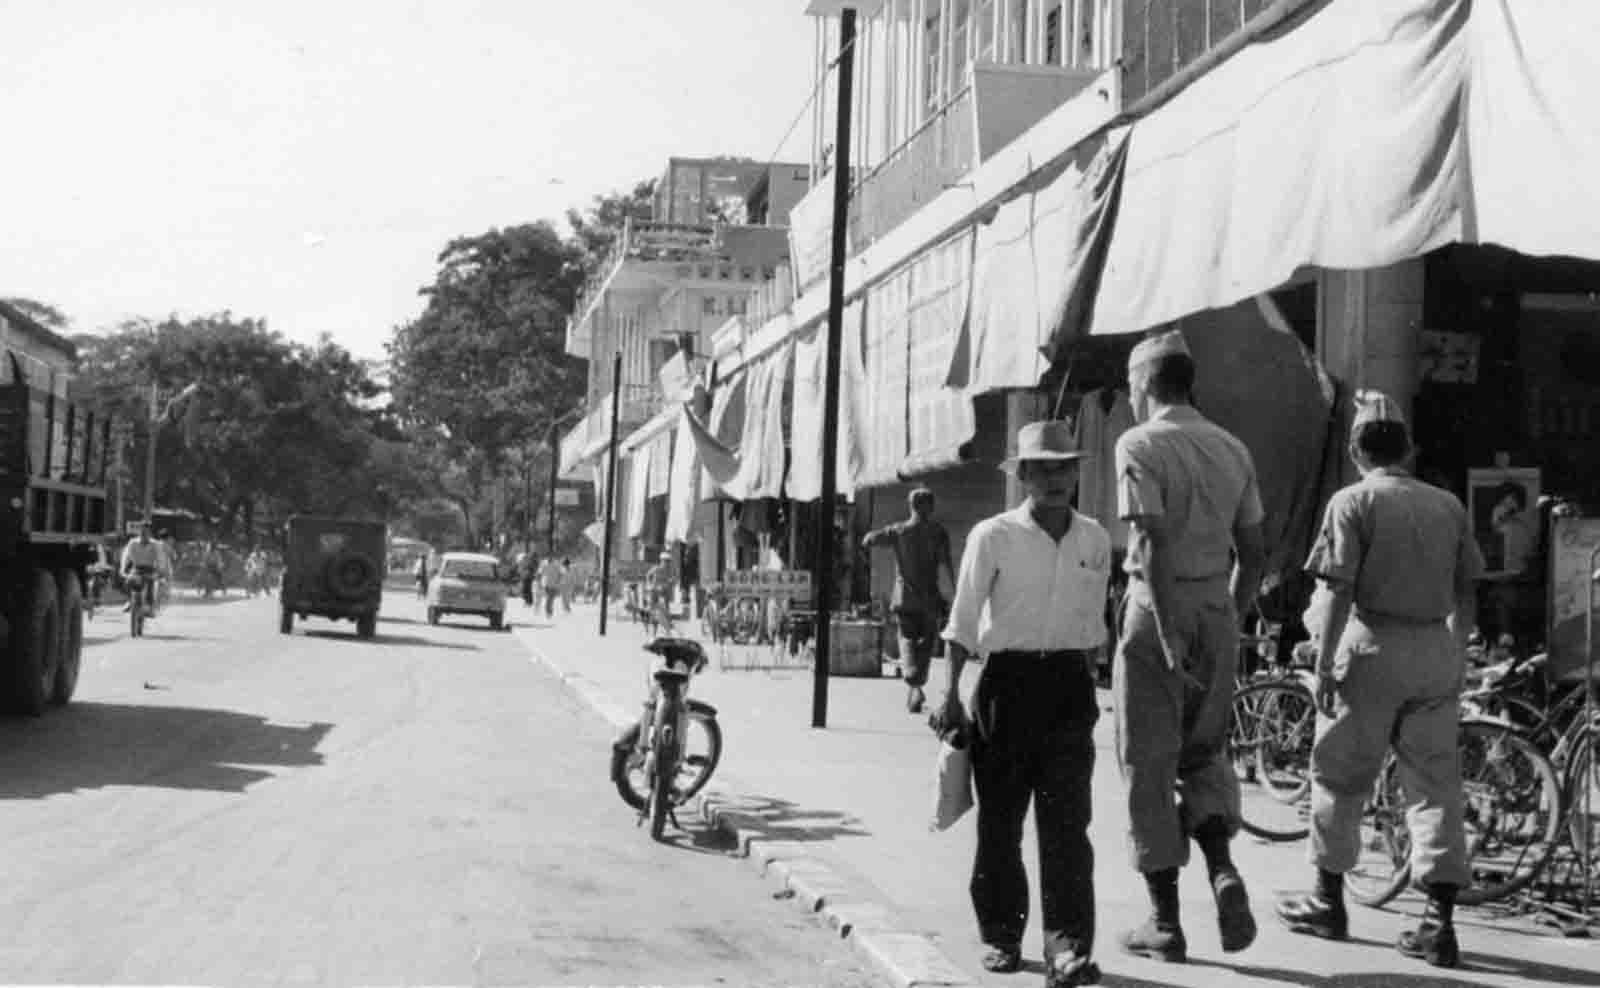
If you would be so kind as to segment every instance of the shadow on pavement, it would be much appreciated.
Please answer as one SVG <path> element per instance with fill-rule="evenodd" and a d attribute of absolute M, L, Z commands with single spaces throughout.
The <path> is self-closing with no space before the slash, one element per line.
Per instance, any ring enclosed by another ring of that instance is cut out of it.
<path fill-rule="evenodd" d="M 1403 985 L 1407 988 L 1490 988 L 1490 983 L 1470 979 L 1475 971 L 1501 978 L 1512 977 L 1523 979 L 1531 984 L 1593 986 L 1598 982 L 1594 969 L 1582 970 L 1469 951 L 1463 954 L 1461 967 L 1450 971 L 1428 967 L 1424 962 L 1398 958 L 1393 970 L 1328 975 L 1282 968 L 1253 966 L 1247 963 L 1230 964 L 1190 960 L 1190 966 L 1204 965 L 1244 976 L 1316 988 L 1370 988 L 1387 985 Z M 1114 988 L 1141 988 L 1162 983 L 1133 978 L 1122 978 L 1108 974 L 1103 983 Z"/>
<path fill-rule="evenodd" d="M 0 799 L 36 799 L 56 794 L 116 785 L 236 792 L 276 775 L 270 768 L 318 766 L 324 761 L 317 748 L 334 725 L 327 723 L 275 724 L 260 716 L 224 710 L 169 706 L 86 702 L 74 704 L 41 718 L 0 720 Z"/>
<path fill-rule="evenodd" d="M 362 639 L 354 633 L 318 630 L 308 630 L 303 633 L 305 637 L 341 641 L 366 646 L 399 645 L 424 647 L 460 651 L 482 651 L 478 645 L 443 642 L 418 636 L 380 634 L 371 639 Z"/>
<path fill-rule="evenodd" d="M 861 837 L 872 836 L 858 817 L 846 812 L 807 809 L 791 802 L 773 797 L 739 795 L 728 797 L 719 796 L 714 801 L 717 810 L 736 816 L 739 827 L 753 840 L 814 843 L 833 840 L 843 837 Z"/>

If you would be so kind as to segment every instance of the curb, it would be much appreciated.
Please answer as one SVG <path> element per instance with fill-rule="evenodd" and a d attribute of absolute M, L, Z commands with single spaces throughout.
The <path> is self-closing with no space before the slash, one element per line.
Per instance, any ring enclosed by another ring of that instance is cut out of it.
<path fill-rule="evenodd" d="M 760 815 L 750 810 L 753 802 L 713 783 L 699 798 L 696 813 L 699 819 L 735 841 L 735 854 L 748 862 L 760 876 L 777 879 L 781 892 L 844 939 L 894 988 L 977 988 L 977 982 L 960 970 L 929 936 L 900 929 L 891 909 L 869 892 L 838 874 L 830 865 L 810 853 L 810 846 L 802 842 L 778 841 L 765 837 Z M 518 638 L 534 662 L 551 671 L 587 705 L 620 732 L 633 725 L 638 714 L 618 704 L 590 678 L 567 670 L 539 647 L 523 629 L 516 629 Z"/>

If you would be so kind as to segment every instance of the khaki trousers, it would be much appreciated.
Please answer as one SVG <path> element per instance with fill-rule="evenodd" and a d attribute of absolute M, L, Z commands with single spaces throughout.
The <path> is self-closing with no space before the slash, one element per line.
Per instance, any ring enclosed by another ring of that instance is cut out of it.
<path fill-rule="evenodd" d="M 1394 749 L 1411 839 L 1412 878 L 1418 883 L 1469 884 L 1463 823 L 1463 801 L 1458 733 L 1458 704 L 1465 663 L 1445 625 L 1378 622 L 1352 617 L 1341 639 L 1334 674 L 1342 679 L 1339 705 L 1332 719 L 1319 714 L 1311 762 L 1312 785 L 1311 860 L 1319 868 L 1342 874 L 1354 868 L 1359 858 L 1362 813 L 1390 748 Z"/>
<path fill-rule="evenodd" d="M 1130 850 L 1134 867 L 1143 873 L 1187 865 L 1190 834 L 1209 818 L 1221 818 L 1235 834 L 1240 820 L 1240 787 L 1226 750 L 1238 657 L 1238 621 L 1225 578 L 1176 584 L 1172 632 L 1184 641 L 1190 673 L 1201 687 L 1189 689 L 1169 667 L 1159 640 L 1148 584 L 1136 578 L 1130 582 L 1113 675 L 1117 755 L 1127 790 Z"/>

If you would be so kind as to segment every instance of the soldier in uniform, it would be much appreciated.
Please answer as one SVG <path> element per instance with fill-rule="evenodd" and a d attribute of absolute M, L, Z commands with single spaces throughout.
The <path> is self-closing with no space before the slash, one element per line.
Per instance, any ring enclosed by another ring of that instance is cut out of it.
<path fill-rule="evenodd" d="M 1317 869 L 1316 891 L 1280 902 L 1278 915 L 1294 931 L 1341 941 L 1349 935 L 1342 876 L 1357 863 L 1362 807 L 1392 746 L 1408 806 L 1412 876 L 1428 890 L 1432 917 L 1400 938 L 1399 951 L 1445 968 L 1460 963 L 1452 912 L 1458 887 L 1468 882 L 1458 733 L 1458 698 L 1464 672 L 1464 651 L 1475 613 L 1475 583 L 1484 567 L 1464 506 L 1453 494 L 1415 479 L 1404 467 L 1412 451 L 1408 430 L 1394 401 L 1377 391 L 1358 394 L 1350 452 L 1363 478 L 1331 497 L 1306 570 L 1321 581 L 1328 598 L 1315 628 L 1318 723 L 1311 759 L 1312 796 L 1311 857 Z"/>
<path fill-rule="evenodd" d="M 1262 506 L 1252 458 L 1241 441 L 1200 414 L 1191 404 L 1196 367 L 1180 331 L 1173 331 L 1141 341 L 1129 356 L 1129 385 L 1138 425 L 1120 437 L 1115 447 L 1119 516 L 1132 526 L 1125 568 L 1130 577 L 1113 677 L 1117 754 L 1128 794 L 1132 861 L 1147 883 L 1154 912 L 1144 924 L 1123 934 L 1120 946 L 1130 954 L 1173 962 L 1187 960 L 1187 941 L 1179 921 L 1178 874 L 1188 860 L 1191 836 L 1199 845 L 1207 862 L 1223 950 L 1234 953 L 1251 945 L 1257 933 L 1245 886 L 1231 858 L 1230 846 L 1240 822 L 1240 793 L 1225 747 L 1237 664 L 1239 615 L 1253 602 L 1263 563 Z"/>

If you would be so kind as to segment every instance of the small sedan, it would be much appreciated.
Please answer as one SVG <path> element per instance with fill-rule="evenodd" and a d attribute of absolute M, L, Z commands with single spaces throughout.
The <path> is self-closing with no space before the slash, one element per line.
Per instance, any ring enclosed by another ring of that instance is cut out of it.
<path fill-rule="evenodd" d="M 428 624 L 437 625 L 444 614 L 472 614 L 486 617 L 492 630 L 503 628 L 507 597 L 504 578 L 498 558 L 486 554 L 451 552 L 443 555 L 428 587 L 426 599 Z"/>

